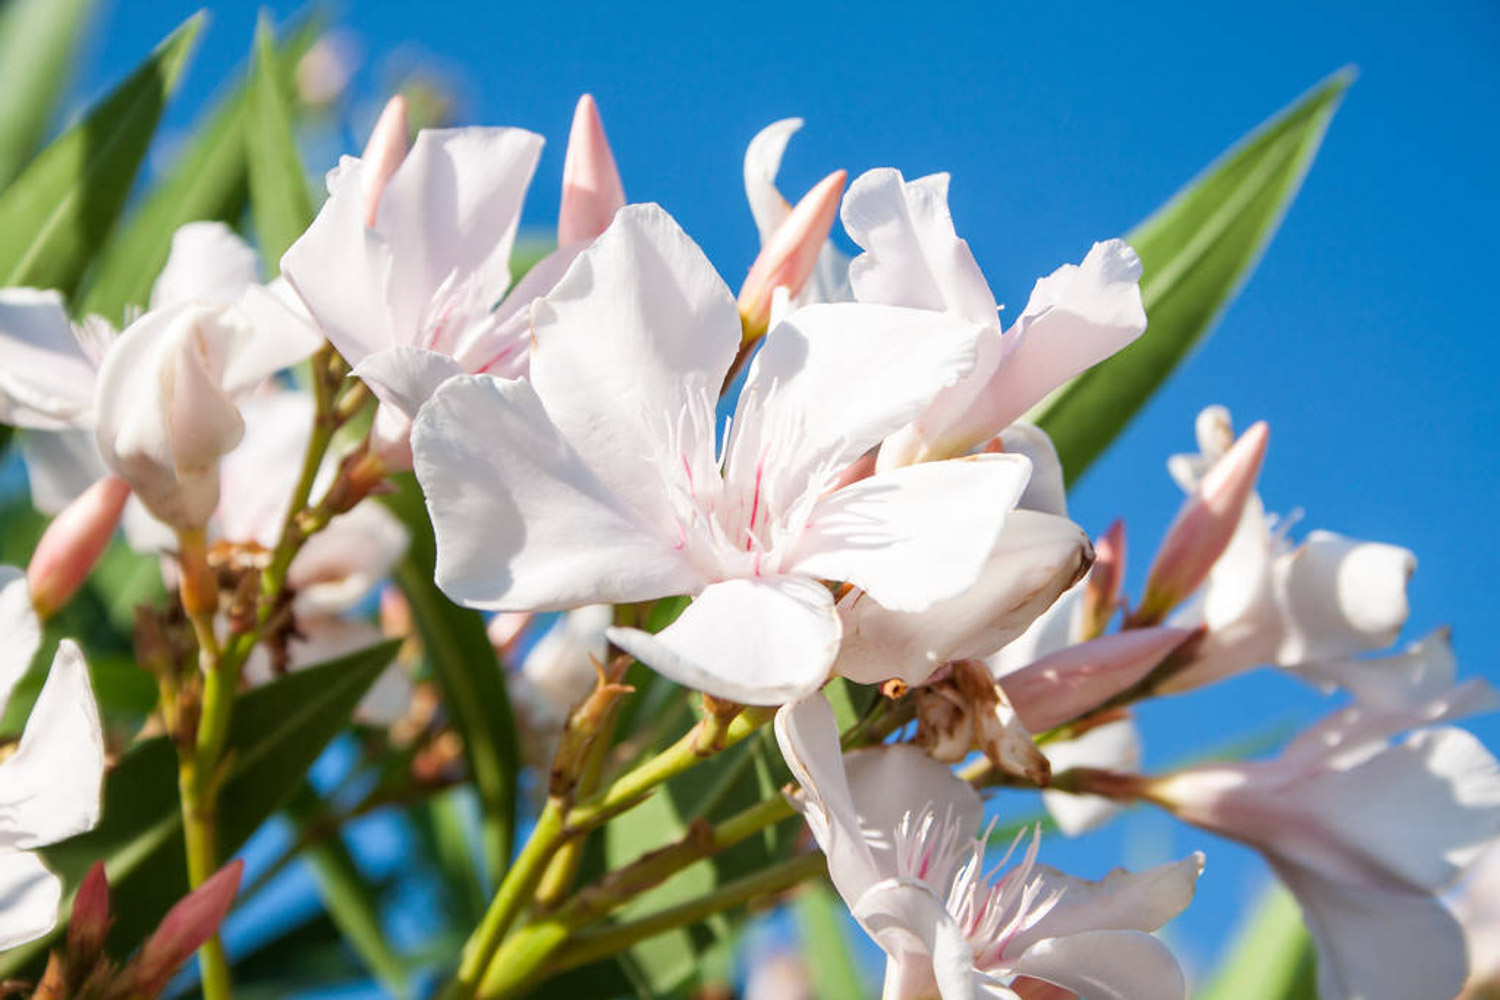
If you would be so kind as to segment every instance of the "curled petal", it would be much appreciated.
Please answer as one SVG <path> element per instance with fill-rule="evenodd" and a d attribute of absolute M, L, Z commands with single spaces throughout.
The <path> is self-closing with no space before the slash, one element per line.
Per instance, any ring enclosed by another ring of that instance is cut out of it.
<path fill-rule="evenodd" d="M 151 290 L 150 309 L 195 302 L 229 306 L 239 300 L 242 294 L 259 280 L 259 261 L 253 249 L 226 225 L 216 221 L 187 222 L 174 233 L 168 259 Z"/>
<path fill-rule="evenodd" d="M 980 994 L 971 945 L 945 906 L 929 885 L 914 878 L 887 879 L 867 890 L 851 908 L 853 915 L 889 955 L 886 996 L 889 1000 L 920 1000 L 931 996 L 930 989 L 935 983 L 941 1000 L 976 1000 Z"/>
<path fill-rule="evenodd" d="M 0 289 L 0 421 L 16 426 L 45 430 L 89 426 L 99 359 L 85 349 L 68 317 L 60 293 L 24 288 Z"/>
<path fill-rule="evenodd" d="M 1169 949 L 1151 934 L 1131 930 L 1099 930 L 1039 941 L 1026 950 L 1011 966 L 1012 971 L 1049 982 L 1094 1000 L 1185 1000 L 1188 991 L 1182 972 Z"/>
<path fill-rule="evenodd" d="M 674 623 L 655 635 L 634 629 L 609 629 L 608 636 L 615 644 L 680 684 L 739 704 L 778 705 L 804 697 L 824 684 L 839 643 L 840 625 L 827 589 L 802 577 L 763 577 L 729 580 L 708 585 Z"/>
<path fill-rule="evenodd" d="M 1314 530 L 1293 557 L 1279 564 L 1276 582 L 1278 600 L 1287 615 L 1287 632 L 1277 656 L 1278 662 L 1288 664 L 1343 657 L 1355 652 L 1387 646 L 1395 639 L 1410 613 L 1405 588 L 1416 566 L 1415 556 L 1407 549 L 1380 543 L 1362 542 L 1327 532 Z"/>

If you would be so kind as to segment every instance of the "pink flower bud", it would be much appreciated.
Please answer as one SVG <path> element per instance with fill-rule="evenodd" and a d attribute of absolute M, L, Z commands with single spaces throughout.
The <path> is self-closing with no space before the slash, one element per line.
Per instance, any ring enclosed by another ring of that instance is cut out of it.
<path fill-rule="evenodd" d="M 1130 617 L 1131 626 L 1151 625 L 1161 620 L 1172 608 L 1197 589 L 1227 547 L 1239 523 L 1245 505 L 1255 487 L 1267 446 L 1269 431 L 1265 422 L 1257 422 L 1242 434 L 1205 475 L 1195 491 L 1185 500 L 1152 563 L 1141 605 Z"/>
<path fill-rule="evenodd" d="M 366 211 L 366 226 L 374 227 L 381 195 L 388 183 L 404 159 L 409 148 L 410 133 L 407 101 L 402 95 L 398 94 L 389 99 L 374 126 L 362 155 L 364 170 L 361 191 Z"/>
<path fill-rule="evenodd" d="M 1125 527 L 1122 520 L 1116 520 L 1104 536 L 1095 542 L 1095 559 L 1084 588 L 1082 610 L 1082 634 L 1085 639 L 1095 638 L 1103 634 L 1119 603 L 1120 591 L 1125 569 L 1126 547 Z"/>
<path fill-rule="evenodd" d="M 243 861 L 236 859 L 222 868 L 171 909 L 143 947 L 131 970 L 133 995 L 157 996 L 173 976 L 210 937 L 217 933 L 237 894 L 243 869 Z"/>
<path fill-rule="evenodd" d="M 38 544 L 27 569 L 27 578 L 33 604 L 39 616 L 45 619 L 67 604 L 85 580 L 109 543 L 131 492 L 128 484 L 119 476 L 107 475 L 100 479 L 66 507 L 49 525 Z"/>
<path fill-rule="evenodd" d="M 1031 732 L 1044 732 L 1089 712 L 1144 678 L 1161 661 L 1194 633 L 1188 629 L 1156 627 L 1128 631 L 1065 647 L 999 679 L 1022 724 Z"/>
<path fill-rule="evenodd" d="M 572 124 L 564 165 L 562 191 L 558 223 L 558 241 L 560 246 L 596 238 L 605 231 L 625 201 L 622 182 L 595 102 L 591 95 L 584 94 L 578 102 Z"/>
<path fill-rule="evenodd" d="M 110 920 L 110 907 L 108 883 L 103 862 L 96 862 L 90 869 L 76 894 L 67 932 L 67 954 L 70 967 L 76 970 L 90 969 L 102 955 Z"/>
<path fill-rule="evenodd" d="M 799 293 L 810 276 L 831 230 L 847 177 L 847 171 L 839 170 L 826 177 L 803 197 L 766 243 L 752 266 L 739 295 L 738 303 L 747 342 L 763 334 L 768 326 L 774 293 L 777 288 L 784 286 L 793 297 Z"/>

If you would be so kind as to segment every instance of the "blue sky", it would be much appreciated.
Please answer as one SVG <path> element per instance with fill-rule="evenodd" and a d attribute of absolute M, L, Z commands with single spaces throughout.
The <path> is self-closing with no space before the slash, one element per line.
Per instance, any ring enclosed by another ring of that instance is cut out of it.
<path fill-rule="evenodd" d="M 1271 510 L 1303 510 L 1303 525 L 1407 545 L 1418 553 L 1410 637 L 1451 623 L 1463 670 L 1500 679 L 1493 628 L 1500 486 L 1500 396 L 1491 245 L 1499 222 L 1500 6 L 1491 1 L 1056 5 L 1018 2 L 887 4 L 418 4 L 365 0 L 342 9 L 338 21 L 358 35 L 366 60 L 356 85 L 371 93 L 390 83 L 392 66 L 431 66 L 458 86 L 465 122 L 524 125 L 550 137 L 526 219 L 543 227 L 554 217 L 564 138 L 573 103 L 585 89 L 598 97 L 631 200 L 660 200 L 702 245 L 733 285 L 749 267 L 756 241 L 739 180 L 743 146 L 761 125 L 789 115 L 807 118 L 784 164 L 783 189 L 798 194 L 831 169 L 895 165 L 907 173 L 952 172 L 952 213 L 1001 299 L 1018 309 L 1035 278 L 1136 223 L 1238 136 L 1331 71 L 1351 62 L 1361 70 L 1302 193 L 1258 271 L 1213 335 L 1074 493 L 1074 518 L 1095 533 L 1122 515 L 1131 529 L 1136 581 L 1179 499 L 1162 466 L 1167 453 L 1190 447 L 1192 416 L 1206 403 L 1227 403 L 1242 423 L 1266 418 L 1273 431 L 1262 491 Z M 1095 845 L 1053 845 L 1049 857 L 1086 875 L 1124 859 L 1144 863 L 1200 846 L 1211 852 L 1199 899 L 1177 931 L 1190 960 L 1202 961 L 1233 924 L 1244 890 L 1261 875 L 1246 853 L 1143 814 Z M 1155 707 L 1146 716 L 1150 761 L 1163 765 L 1237 735 L 1313 718 L 1322 702 L 1289 679 L 1263 674 Z M 92 40 L 85 94 L 121 74 L 194 5 L 117 1 Z M 255 4 L 215 3 L 212 22 L 170 124 L 182 126 L 248 49 Z M 1473 724 L 1492 747 L 1500 746 L 1500 721 Z M 297 5 L 271 3 L 279 17 Z"/>

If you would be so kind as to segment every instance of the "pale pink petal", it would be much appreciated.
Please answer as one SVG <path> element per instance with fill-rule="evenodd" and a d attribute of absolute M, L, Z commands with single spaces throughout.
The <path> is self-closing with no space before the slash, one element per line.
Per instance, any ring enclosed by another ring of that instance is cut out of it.
<path fill-rule="evenodd" d="M 409 533 L 401 521 L 380 504 L 367 500 L 332 522 L 327 528 L 310 538 L 295 557 L 288 571 L 288 582 L 294 590 L 294 607 L 298 615 L 311 616 L 335 614 L 352 609 L 386 577 L 405 553 L 409 542 Z"/>
<path fill-rule="evenodd" d="M 889 872 L 897 870 L 891 833 L 899 828 L 905 816 L 930 809 L 939 820 L 952 823 L 959 839 L 971 839 L 978 834 L 983 816 L 983 803 L 971 785 L 956 776 L 948 765 L 938 762 L 920 748 L 908 743 L 851 750 L 843 758 L 850 794 L 866 840 L 879 870 Z"/>
<path fill-rule="evenodd" d="M 1082 624 L 1083 598 L 1087 580 L 1083 579 L 1067 589 L 1039 614 L 1023 632 L 1009 641 L 988 660 L 993 675 L 999 678 L 1027 666 L 1044 656 L 1062 649 L 1082 640 Z M 1013 514 L 1009 522 L 1015 524 L 1020 516 Z"/>
<path fill-rule="evenodd" d="M 1032 464 L 1033 471 L 1026 489 L 1017 504 L 1018 508 L 1067 517 L 1066 490 L 1063 470 L 1056 448 L 1045 431 L 1033 424 L 1015 423 L 1003 430 L 998 437 L 1003 452 L 1024 455 Z"/>
<path fill-rule="evenodd" d="M 313 398 L 304 392 L 280 391 L 250 397 L 239 405 L 246 427 L 245 437 L 220 463 L 221 497 L 213 517 L 217 536 L 238 543 L 253 542 L 270 550 L 278 542 L 316 417 Z"/>
<path fill-rule="evenodd" d="M 803 126 L 802 118 L 787 118 L 775 122 L 758 132 L 747 148 L 743 169 L 746 195 L 763 245 L 768 241 L 790 212 L 792 207 L 774 185 L 785 149 L 792 135 Z"/>
<path fill-rule="evenodd" d="M 90 425 L 98 362 L 82 348 L 59 293 L 25 288 L 0 289 L 0 421 L 16 426 L 47 430 Z"/>
<path fill-rule="evenodd" d="M 921 613 L 891 611 L 864 593 L 852 593 L 839 603 L 844 624 L 844 637 L 835 671 L 860 683 L 877 683 L 896 676 L 911 684 L 921 683 L 944 661 L 987 656 L 1017 637 L 1086 570 L 1089 550 L 1087 536 L 1069 520 L 1029 511 L 1012 511 L 974 581 L 960 596 L 936 603 Z M 912 471 L 950 462 L 908 467 Z"/>
<path fill-rule="evenodd" d="M 1175 958 L 1165 944 L 1149 934 L 1130 930 L 1098 930 L 1038 941 L 1009 966 L 1013 972 L 1047 981 L 1092 1000 L 1185 1000 L 1187 993 L 1185 980 Z"/>
<path fill-rule="evenodd" d="M 259 281 L 259 262 L 254 250 L 225 224 L 215 221 L 199 221 L 185 224 L 174 233 L 168 258 L 151 291 L 149 308 L 153 309 L 195 301 L 215 305 L 229 305 L 235 303 L 247 289 Z"/>
<path fill-rule="evenodd" d="M 827 589 L 802 577 L 781 576 L 726 580 L 707 586 L 674 623 L 656 635 L 633 629 L 610 629 L 607 635 L 616 645 L 679 684 L 731 701 L 755 705 L 778 705 L 804 697 L 824 684 L 839 643 L 839 622 Z"/>
<path fill-rule="evenodd" d="M 1038 734 L 1076 718 L 1142 679 L 1170 653 L 1194 633 L 1186 630 L 1159 627 L 1131 630 L 1073 645 L 1044 657 L 1001 678 L 1001 684 L 1025 728 Z"/>
<path fill-rule="evenodd" d="M 410 144 L 410 125 L 407 100 L 399 92 L 388 100 L 377 119 L 361 154 L 361 160 L 364 164 L 361 192 L 367 226 L 375 226 L 381 195 L 408 152 Z"/>
<path fill-rule="evenodd" d="M 1417 563 L 1410 550 L 1386 544 L 1359 541 L 1323 531 L 1314 531 L 1290 559 L 1279 562 L 1276 583 L 1278 600 L 1286 616 L 1287 631 L 1276 659 L 1283 666 L 1320 659 L 1335 659 L 1357 652 L 1385 647 L 1395 640 L 1409 613 L 1405 587 Z"/>
<path fill-rule="evenodd" d="M 14 753 L 0 765 L 0 849 L 30 849 L 51 844 L 91 829 L 98 822 L 104 763 L 103 736 L 89 676 L 81 651 L 72 641 L 63 639 Z"/>
<path fill-rule="evenodd" d="M 353 370 L 352 374 L 365 382 L 383 405 L 392 406 L 408 418 L 414 418 L 421 407 L 447 379 L 466 373 L 450 355 L 415 347 L 400 346 L 369 354 Z"/>
<path fill-rule="evenodd" d="M 930 985 L 936 984 L 941 1000 L 975 1000 L 980 994 L 971 945 L 945 907 L 943 900 L 924 882 L 914 879 L 885 879 L 861 895 L 850 911 L 887 953 L 896 970 L 888 966 L 884 1000 L 931 1000 Z"/>
<path fill-rule="evenodd" d="M 844 765 L 838 725 L 829 702 L 821 692 L 815 692 L 800 700 L 783 706 L 776 714 L 774 728 L 782 755 L 802 791 L 790 800 L 804 816 L 820 848 L 827 856 L 831 880 L 847 905 L 852 907 L 866 891 L 895 870 L 878 867 L 855 808 Z"/>
<path fill-rule="evenodd" d="M 533 306 L 532 381 L 551 419 L 601 483 L 652 523 L 670 523 L 673 518 L 670 491 L 676 480 L 688 477 L 683 467 L 711 468 L 714 449 L 713 404 L 739 345 L 740 327 L 731 293 L 699 249 L 666 213 L 654 205 L 633 205 L 621 210 L 607 232 L 579 255 L 553 291 Z M 662 471 L 646 474 L 643 463 L 658 461 Z M 651 448 L 671 448 L 676 450 L 657 456 Z"/>
<path fill-rule="evenodd" d="M 1156 931 L 1178 915 L 1190 904 L 1206 858 L 1200 852 L 1183 859 L 1134 873 L 1118 867 L 1100 881 L 1080 879 L 1042 865 L 1034 870 L 1041 887 L 1039 899 L 1062 893 L 1054 904 L 1038 921 L 1016 935 L 1009 946 L 1019 953 L 1048 938 L 1059 939 L 1101 931 Z"/>
<path fill-rule="evenodd" d="M 968 459 L 924 464 L 883 472 L 839 490 L 817 504 L 792 559 L 796 571 L 856 585 L 887 610 L 919 613 L 964 591 L 978 578 L 1030 473 L 1030 463 L 1016 455 L 978 455 Z"/>
<path fill-rule="evenodd" d="M 57 515 L 100 478 L 109 474 L 110 470 L 100 455 L 94 432 L 90 429 L 69 429 L 54 431 L 30 431 L 19 437 L 20 449 L 26 468 L 32 503 L 39 511 L 51 515 Z"/>
<path fill-rule="evenodd" d="M 698 591 L 705 581 L 661 525 L 643 522 L 638 514 L 608 490 L 554 426 L 530 383 L 463 375 L 448 381 L 420 412 L 412 434 L 416 469 L 437 534 L 436 580 L 449 596 L 469 606 L 490 610 L 561 610 L 589 603 L 621 603 Z"/>
<path fill-rule="evenodd" d="M 233 307 L 253 328 L 253 333 L 227 361 L 222 378 L 226 391 L 237 395 L 253 390 L 276 373 L 292 367 L 309 357 L 324 344 L 324 335 L 288 283 L 279 277 L 267 286 L 253 285 L 245 290 Z"/>
<path fill-rule="evenodd" d="M 1317 949 L 1319 997 L 1367 1000 L 1410 1000 L 1417 997 L 1450 998 L 1463 987 L 1468 965 L 1462 929 L 1452 915 L 1428 893 L 1352 886 L 1323 876 L 1319 871 L 1272 857 L 1268 860 L 1298 901 Z"/>
<path fill-rule="evenodd" d="M 1392 711 L 1405 710 L 1443 695 L 1457 684 L 1457 666 L 1448 629 L 1439 629 L 1418 642 L 1410 644 L 1401 652 L 1374 658 L 1335 660 L 1307 664 L 1298 669 L 1301 675 L 1323 686 L 1342 688 L 1352 693 L 1358 704 L 1377 710 Z"/>
<path fill-rule="evenodd" d="M 375 230 L 388 242 L 393 256 L 390 301 L 400 314 L 407 302 L 424 304 L 452 274 L 469 274 L 497 300 L 510 283 L 509 261 L 524 196 L 542 149 L 543 138 L 520 128 L 471 128 L 423 130 L 385 188 L 378 207 Z M 408 328 L 405 316 L 399 317 L 400 328 Z"/>
<path fill-rule="evenodd" d="M 42 863 L 36 855 L 21 851 L 0 851 L 0 952 L 15 947 L 46 935 L 55 925 L 62 892 L 61 883 Z"/>
<path fill-rule="evenodd" d="M 371 353 L 409 342 L 417 336 L 417 321 L 428 298 L 404 303 L 398 312 L 390 296 L 390 277 L 394 265 L 392 248 L 384 237 L 366 226 L 363 190 L 366 168 L 358 159 L 346 157 L 326 178 L 330 197 L 303 235 L 288 249 L 281 261 L 281 272 L 339 353 L 353 366 Z"/>
<path fill-rule="evenodd" d="M 1139 730 L 1133 718 L 1126 717 L 1094 728 L 1074 739 L 1050 741 L 1040 747 L 1055 776 L 1075 767 L 1090 767 L 1128 774 L 1138 772 L 1142 765 L 1142 750 Z M 1043 804 L 1063 834 L 1072 837 L 1100 827 L 1122 809 L 1121 803 L 1103 796 L 1074 794 L 1045 789 L 1042 793 Z"/>

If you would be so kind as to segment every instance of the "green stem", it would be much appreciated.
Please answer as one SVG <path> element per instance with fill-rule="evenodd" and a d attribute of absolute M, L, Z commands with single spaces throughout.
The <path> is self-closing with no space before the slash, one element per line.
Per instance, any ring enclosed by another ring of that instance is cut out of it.
<path fill-rule="evenodd" d="M 217 825 L 212 780 L 205 781 L 197 768 L 194 753 L 184 750 L 180 756 L 179 771 L 179 784 L 188 872 L 190 887 L 196 889 L 218 869 Z M 216 931 L 201 947 L 198 953 L 204 1000 L 229 1000 L 231 993 L 229 965 L 219 936 Z"/>

